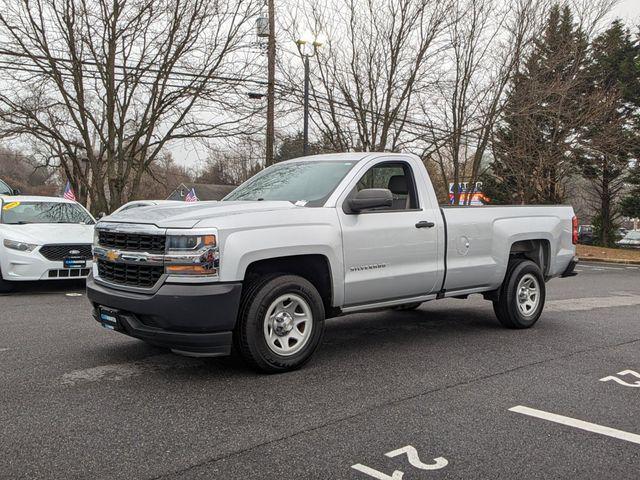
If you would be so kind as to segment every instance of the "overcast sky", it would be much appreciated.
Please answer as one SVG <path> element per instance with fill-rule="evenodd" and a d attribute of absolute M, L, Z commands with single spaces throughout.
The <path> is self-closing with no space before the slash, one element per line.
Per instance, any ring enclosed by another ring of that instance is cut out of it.
<path fill-rule="evenodd" d="M 613 14 L 617 17 L 620 17 L 625 20 L 636 21 L 636 24 L 640 17 L 640 0 L 622 0 L 617 6 L 614 10 Z"/>
<path fill-rule="evenodd" d="M 183 143 L 175 142 L 169 149 L 172 153 L 175 159 L 181 164 L 195 168 L 205 160 L 207 154 L 205 148 L 201 145 L 194 145 L 188 142 Z M 611 13 L 611 19 L 616 18 L 621 18 L 627 24 L 640 26 L 640 0 L 621 0 Z"/>

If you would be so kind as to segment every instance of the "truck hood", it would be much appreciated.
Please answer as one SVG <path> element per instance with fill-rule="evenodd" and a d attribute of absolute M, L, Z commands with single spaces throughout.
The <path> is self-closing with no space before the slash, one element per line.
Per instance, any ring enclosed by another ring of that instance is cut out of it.
<path fill-rule="evenodd" d="M 287 201 L 227 201 L 223 202 L 217 201 L 203 201 L 205 202 L 181 203 L 176 205 L 168 204 L 135 208 L 105 217 L 100 222 L 147 224 L 152 224 L 160 228 L 193 228 L 202 220 L 208 220 L 233 215 L 264 212 L 296 208 L 293 204 Z"/>
<path fill-rule="evenodd" d="M 4 224 L 0 225 L 0 232 L 4 238 L 19 241 L 40 245 L 49 244 L 89 244 L 93 243 L 93 237 L 94 225 L 76 224 L 55 224 L 36 224 L 14 225 Z"/>

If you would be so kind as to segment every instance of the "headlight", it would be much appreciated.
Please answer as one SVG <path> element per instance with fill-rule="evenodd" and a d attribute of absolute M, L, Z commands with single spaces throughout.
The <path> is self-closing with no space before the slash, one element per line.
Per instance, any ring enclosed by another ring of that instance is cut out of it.
<path fill-rule="evenodd" d="M 7 248 L 20 251 L 29 252 L 33 251 L 38 245 L 24 242 L 16 241 L 5 239 L 3 242 L 4 246 Z"/>
<path fill-rule="evenodd" d="M 176 276 L 201 277 L 205 277 L 209 279 L 218 275 L 219 265 L 219 253 L 216 232 L 211 231 L 193 232 L 189 232 L 189 234 L 181 234 L 175 231 L 169 231 L 167 237 L 167 249 L 165 259 L 165 273 Z"/>

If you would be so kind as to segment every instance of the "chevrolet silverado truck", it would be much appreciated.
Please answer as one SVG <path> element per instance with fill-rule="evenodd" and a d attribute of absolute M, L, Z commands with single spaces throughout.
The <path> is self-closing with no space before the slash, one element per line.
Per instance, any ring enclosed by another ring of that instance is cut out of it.
<path fill-rule="evenodd" d="M 296 368 L 308 361 L 322 340 L 325 318 L 381 308 L 414 309 L 425 301 L 478 294 L 491 301 L 498 321 L 507 328 L 521 329 L 533 326 L 540 317 L 545 301 L 545 282 L 554 277 L 572 277 L 576 263 L 577 221 L 571 206 L 510 206 L 440 207 L 428 173 L 418 157 L 408 154 L 377 153 L 348 153 L 304 157 L 276 164 L 260 172 L 220 201 L 143 207 L 103 218 L 96 226 L 93 250 L 94 264 L 87 282 L 88 297 L 94 308 L 94 317 L 102 326 L 182 354 L 194 356 L 229 355 L 233 346 L 252 367 L 265 372 L 281 372 Z"/>

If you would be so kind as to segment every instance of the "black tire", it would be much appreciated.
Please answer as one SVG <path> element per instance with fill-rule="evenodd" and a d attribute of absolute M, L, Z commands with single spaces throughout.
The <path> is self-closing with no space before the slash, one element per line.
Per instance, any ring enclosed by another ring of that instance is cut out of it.
<path fill-rule="evenodd" d="M 532 327 L 538 320 L 543 310 L 545 301 L 546 292 L 544 279 L 541 271 L 537 264 L 527 259 L 514 259 L 509 264 L 505 278 L 500 290 L 499 299 L 493 302 L 494 311 L 499 321 L 504 327 L 514 329 L 523 329 Z M 525 315 L 519 306 L 518 286 L 524 277 L 528 277 L 525 282 L 533 277 L 537 283 L 538 299 L 536 307 L 531 307 L 531 311 Z"/>
<path fill-rule="evenodd" d="M 13 283 L 3 279 L 1 270 L 0 273 L 0 293 L 9 293 L 14 290 L 13 289 L 14 287 Z"/>
<path fill-rule="evenodd" d="M 299 276 L 282 274 L 278 275 L 274 274 L 261 278 L 245 288 L 242 295 L 238 319 L 234 334 L 234 343 L 241 356 L 254 369 L 267 373 L 279 373 L 293 370 L 299 368 L 309 361 L 314 352 L 320 343 L 324 333 L 324 325 L 325 313 L 323 301 L 316 288 L 307 280 Z M 280 297 L 289 294 L 296 295 L 305 301 L 311 312 L 311 331 L 301 349 L 295 353 L 286 356 L 276 353 L 268 344 L 264 333 L 267 311 L 270 306 Z"/>
<path fill-rule="evenodd" d="M 392 308 L 395 310 L 398 311 L 409 311 L 417 309 L 423 303 L 421 302 L 412 302 L 414 303 L 409 303 L 400 305 Z"/>

